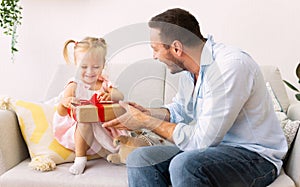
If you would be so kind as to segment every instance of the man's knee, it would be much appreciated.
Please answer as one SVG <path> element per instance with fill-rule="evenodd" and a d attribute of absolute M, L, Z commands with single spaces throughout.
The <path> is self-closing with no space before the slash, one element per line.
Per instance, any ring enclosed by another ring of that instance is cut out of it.
<path fill-rule="evenodd" d="M 127 158 L 126 162 L 128 167 L 139 167 L 152 166 L 169 160 L 180 151 L 177 147 L 171 146 L 149 146 L 145 147 L 142 147 L 135 149 L 132 153 L 131 152 Z"/>
<path fill-rule="evenodd" d="M 126 165 L 129 167 L 142 167 L 151 165 L 151 153 L 148 148 L 149 147 L 141 147 L 134 150 L 134 151 L 129 154 L 126 161 Z"/>
<path fill-rule="evenodd" d="M 169 166 L 170 173 L 174 172 L 175 171 L 180 171 L 184 172 L 185 171 L 182 171 L 186 169 L 184 168 L 189 166 L 190 158 L 189 158 L 183 154 L 179 154 L 177 155 L 171 160 L 170 167 Z"/>
<path fill-rule="evenodd" d="M 179 177 L 184 174 L 186 174 L 195 175 L 195 172 L 201 172 L 206 166 L 209 161 L 207 160 L 206 155 L 203 151 L 191 151 L 187 152 L 182 152 L 182 153 L 175 156 L 171 161 L 169 169 L 171 175 L 178 175 L 178 177 Z"/>

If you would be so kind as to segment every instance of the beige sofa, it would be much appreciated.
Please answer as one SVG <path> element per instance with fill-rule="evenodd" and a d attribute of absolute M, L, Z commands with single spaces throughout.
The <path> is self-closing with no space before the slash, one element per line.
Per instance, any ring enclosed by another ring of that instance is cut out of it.
<path fill-rule="evenodd" d="M 76 176 L 69 174 L 68 169 L 72 163 L 59 164 L 54 171 L 46 172 L 42 172 L 33 170 L 28 167 L 30 160 L 27 148 L 21 135 L 16 114 L 11 111 L 0 110 L 0 187 L 17 187 L 22 186 L 31 187 L 55 187 L 59 186 L 80 187 L 119 186 L 128 186 L 126 168 L 124 165 L 113 165 L 107 162 L 103 159 L 90 160 L 84 174 Z M 125 100 L 129 100 L 134 101 L 148 107 L 158 107 L 171 101 L 172 96 L 175 94 L 179 75 L 171 75 L 163 64 L 149 60 L 130 64 L 118 64 L 110 67 L 108 71 L 111 75 L 111 78 L 125 95 Z M 285 166 L 280 175 L 270 186 L 273 187 L 287 187 L 300 186 L 300 136 L 298 135 L 293 144 L 288 157 L 285 162 Z M 289 118 L 293 120 L 300 119 L 300 103 L 290 104 L 278 69 L 272 66 L 262 66 L 262 70 L 265 78 L 271 85 L 281 105 Z M 73 75 L 75 71 L 73 67 L 61 65 L 56 72 L 46 93 L 45 101 L 52 98 L 63 88 L 64 80 Z"/>

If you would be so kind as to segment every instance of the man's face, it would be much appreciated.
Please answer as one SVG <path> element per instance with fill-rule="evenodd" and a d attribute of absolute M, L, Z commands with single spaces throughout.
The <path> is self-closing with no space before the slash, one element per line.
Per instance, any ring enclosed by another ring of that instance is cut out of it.
<path fill-rule="evenodd" d="M 171 52 L 171 47 L 168 49 L 166 49 L 164 45 L 161 41 L 160 36 L 160 31 L 157 29 L 152 29 L 151 27 L 150 32 L 150 36 L 151 46 L 153 50 L 153 58 L 156 60 L 158 60 L 166 64 L 172 74 L 174 74 L 182 71 L 186 69 L 185 68 L 183 62 L 176 58 Z"/>

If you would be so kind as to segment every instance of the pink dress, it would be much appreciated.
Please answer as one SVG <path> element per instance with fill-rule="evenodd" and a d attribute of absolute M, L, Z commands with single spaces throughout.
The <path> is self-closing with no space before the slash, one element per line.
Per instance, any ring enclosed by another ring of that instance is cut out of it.
<path fill-rule="evenodd" d="M 98 153 L 103 147 L 110 152 L 113 153 L 117 152 L 119 148 L 113 145 L 113 138 L 114 138 L 120 135 L 128 135 L 127 131 L 123 130 L 119 130 L 112 128 L 103 128 L 100 121 L 95 123 L 90 123 L 92 126 L 92 130 L 94 138 L 87 152 L 87 155 L 92 155 Z M 53 120 L 53 126 L 54 136 L 57 141 L 62 145 L 67 148 L 75 151 L 75 143 L 74 136 L 77 123 L 73 118 L 68 115 L 64 116 L 60 116 L 56 111 Z M 88 99 L 97 91 L 88 90 L 88 86 L 81 82 L 73 79 L 67 83 L 77 82 L 76 97 L 82 99 Z M 103 91 L 112 85 L 110 82 L 103 78 L 102 88 L 98 91 Z"/>

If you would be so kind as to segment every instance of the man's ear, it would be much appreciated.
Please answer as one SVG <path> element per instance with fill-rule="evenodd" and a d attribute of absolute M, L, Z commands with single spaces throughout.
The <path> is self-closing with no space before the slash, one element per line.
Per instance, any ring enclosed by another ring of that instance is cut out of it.
<path fill-rule="evenodd" d="M 181 42 L 177 40 L 174 40 L 171 45 L 171 50 L 174 55 L 176 54 L 176 56 L 181 56 L 183 51 L 183 46 Z"/>

